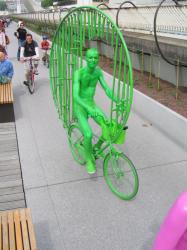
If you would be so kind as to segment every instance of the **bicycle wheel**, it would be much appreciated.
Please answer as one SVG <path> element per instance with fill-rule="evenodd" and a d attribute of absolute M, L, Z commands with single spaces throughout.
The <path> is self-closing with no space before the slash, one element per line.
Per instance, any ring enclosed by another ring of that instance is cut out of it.
<path fill-rule="evenodd" d="M 33 94 L 35 89 L 35 82 L 34 78 L 34 74 L 32 71 L 29 82 L 28 87 L 30 94 Z"/>
<path fill-rule="evenodd" d="M 69 143 L 73 157 L 79 164 L 84 165 L 86 163 L 84 155 L 83 140 L 83 135 L 79 128 L 79 126 L 75 124 L 74 124 L 72 125 L 71 125 L 68 131 L 68 135 Z"/>
<path fill-rule="evenodd" d="M 106 156 L 104 160 L 104 167 L 103 165 L 104 176 L 107 183 L 112 192 L 120 198 L 124 200 L 130 200 L 137 194 L 139 186 L 139 182 L 137 172 L 133 164 L 127 156 L 126 156 L 122 153 L 115 152 L 111 152 L 106 155 Z"/>

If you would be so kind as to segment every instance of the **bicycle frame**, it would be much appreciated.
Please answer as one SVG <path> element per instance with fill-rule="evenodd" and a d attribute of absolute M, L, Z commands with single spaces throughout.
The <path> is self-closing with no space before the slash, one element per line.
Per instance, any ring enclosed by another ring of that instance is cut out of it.
<path fill-rule="evenodd" d="M 120 152 L 114 148 L 112 141 L 113 140 L 109 141 L 103 140 L 103 144 L 106 143 L 105 145 L 101 145 L 101 146 L 98 150 L 98 151 L 94 153 L 95 158 L 99 159 L 100 158 L 102 157 L 104 159 L 107 154 L 108 153 L 104 153 L 104 151 L 108 148 L 109 148 L 109 152 L 112 153 L 116 153 L 116 155 L 122 153 Z M 98 136 L 94 135 L 99 141 L 100 138 Z M 84 148 L 85 147 L 81 146 L 81 150 L 84 150 Z M 93 150 L 94 148 L 94 147 L 97 143 L 94 145 L 93 146 Z"/>
<path fill-rule="evenodd" d="M 34 81 L 34 73 L 33 69 L 34 69 L 32 62 L 33 61 L 31 57 L 29 60 L 30 72 L 29 78 L 31 78 L 28 80 Z"/>
<path fill-rule="evenodd" d="M 109 152 L 114 152 L 118 154 L 121 153 L 115 149 L 113 145 L 112 141 L 105 141 L 105 140 L 102 142 L 107 144 L 103 145 L 102 145 L 96 153 L 95 156 L 97 158 L 101 158 L 99 157 L 105 158 L 106 154 L 104 154 L 104 151 L 108 148 L 109 148 Z"/>

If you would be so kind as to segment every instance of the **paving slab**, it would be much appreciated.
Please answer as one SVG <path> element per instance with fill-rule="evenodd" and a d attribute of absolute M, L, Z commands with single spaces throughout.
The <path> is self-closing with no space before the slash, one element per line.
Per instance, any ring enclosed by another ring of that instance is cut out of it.
<path fill-rule="evenodd" d="M 41 250 L 65 250 L 64 245 L 63 239 L 62 237 L 63 233 L 60 228 L 60 223 L 57 219 L 57 218 L 52 200 L 47 187 L 43 187 L 45 188 L 38 188 L 34 189 L 26 190 L 27 205 L 31 208 L 32 217 L 37 241 L 37 248 Z"/>
<path fill-rule="evenodd" d="M 109 250 L 117 249 L 130 250 L 150 250 L 156 233 L 163 219 L 169 208 L 179 194 L 186 189 L 186 182 L 187 174 L 186 169 L 187 165 L 187 161 L 181 163 L 165 166 L 155 167 L 138 171 L 140 182 L 140 187 L 139 192 L 136 198 L 130 202 L 123 201 L 115 197 L 108 188 L 102 177 L 90 180 L 85 180 L 58 185 L 49 186 L 49 188 L 54 204 L 63 235 L 62 236 L 65 242 L 65 248 L 68 250 L 104 249 Z"/>

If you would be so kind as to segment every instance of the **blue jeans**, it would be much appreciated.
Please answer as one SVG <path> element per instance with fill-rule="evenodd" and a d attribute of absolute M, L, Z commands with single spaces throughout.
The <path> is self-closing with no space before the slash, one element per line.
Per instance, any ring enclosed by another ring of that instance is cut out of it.
<path fill-rule="evenodd" d="M 26 40 L 24 40 L 18 39 L 18 45 L 17 58 L 19 61 L 20 57 L 20 51 L 22 43 Z"/>

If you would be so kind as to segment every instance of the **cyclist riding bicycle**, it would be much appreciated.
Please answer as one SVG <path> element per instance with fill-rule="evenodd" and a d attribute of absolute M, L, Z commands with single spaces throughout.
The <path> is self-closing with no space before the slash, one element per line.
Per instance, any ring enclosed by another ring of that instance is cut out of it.
<path fill-rule="evenodd" d="M 27 34 L 26 37 L 26 41 L 22 43 L 21 48 L 20 56 L 20 60 L 23 64 L 24 62 L 25 73 L 26 81 L 22 82 L 26 85 L 28 85 L 29 74 L 30 68 L 29 60 L 28 59 L 32 58 L 34 65 L 34 72 L 37 76 L 38 74 L 38 70 L 37 70 L 39 58 L 39 50 L 37 42 L 33 40 L 33 38 L 31 34 Z"/>
<path fill-rule="evenodd" d="M 50 43 L 47 36 L 45 35 L 42 37 L 43 41 L 41 43 L 41 48 L 43 52 L 42 57 L 42 61 L 44 62 L 44 66 L 45 65 L 49 55 L 48 55 L 47 51 L 48 52 L 50 48 Z"/>

